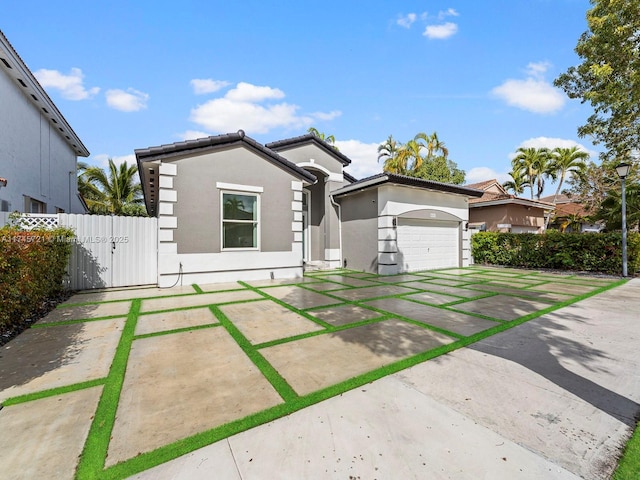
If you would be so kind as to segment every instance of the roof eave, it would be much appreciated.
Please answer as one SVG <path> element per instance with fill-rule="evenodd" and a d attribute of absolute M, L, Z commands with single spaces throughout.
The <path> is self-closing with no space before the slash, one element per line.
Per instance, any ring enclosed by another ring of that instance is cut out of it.
<path fill-rule="evenodd" d="M 1 68 L 13 79 L 29 100 L 57 131 L 62 136 L 64 140 L 73 150 L 76 155 L 82 157 L 87 157 L 91 154 L 64 117 L 14 48 L 0 29 L 0 52 L 4 53 L 8 57 L 6 60 L 10 65 L 10 70 L 4 65 L 0 65 Z"/>

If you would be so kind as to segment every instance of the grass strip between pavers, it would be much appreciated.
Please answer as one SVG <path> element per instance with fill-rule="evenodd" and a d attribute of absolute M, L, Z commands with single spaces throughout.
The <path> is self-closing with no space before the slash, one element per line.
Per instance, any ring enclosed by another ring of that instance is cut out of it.
<path fill-rule="evenodd" d="M 212 312 L 244 352 L 271 384 L 286 403 L 298 397 L 298 395 L 288 383 L 272 365 L 257 350 L 242 333 L 228 318 L 218 306 L 209 306 Z"/>
<path fill-rule="evenodd" d="M 234 435 L 293 413 L 302 409 L 408 368 L 474 343 L 550 312 L 569 305 L 626 282 L 622 280 L 600 290 L 584 294 L 509 322 L 503 322 L 489 329 L 401 360 L 309 394 L 292 398 L 284 403 L 178 441 L 143 454 L 104 470 L 100 478 L 105 480 L 125 478 L 146 470 Z"/>
<path fill-rule="evenodd" d="M 108 376 L 105 382 L 101 396 L 76 470 L 76 479 L 102 479 L 111 434 L 115 421 L 117 410 L 135 330 L 137 319 L 141 304 L 141 299 L 135 299 L 132 303 Z"/>
<path fill-rule="evenodd" d="M 104 385 L 106 378 L 100 378 L 98 379 L 90 380 L 61 387 L 57 387 L 32 393 L 7 398 L 0 403 L 3 406 L 10 406 L 50 397 L 63 394 L 94 387 Z"/>
<path fill-rule="evenodd" d="M 341 304 L 358 306 L 381 313 L 382 317 L 360 321 L 336 327 L 321 321 L 305 312 L 268 295 L 256 288 L 243 284 L 248 288 L 277 303 L 325 327 L 325 331 L 307 333 L 293 338 L 303 338 L 396 318 L 427 328 L 440 331 L 456 339 L 452 342 L 420 353 L 300 397 L 281 375 L 261 354 L 257 349 L 282 342 L 276 341 L 253 346 L 242 333 L 226 316 L 216 304 L 207 306 L 221 323 L 180 329 L 187 330 L 217 326 L 224 327 L 244 352 L 283 398 L 284 403 L 139 455 L 106 469 L 104 467 L 130 352 L 134 339 L 176 332 L 172 331 L 134 336 L 142 299 L 133 300 L 108 376 L 104 378 L 10 398 L 4 401 L 4 405 L 13 405 L 72 391 L 103 385 L 103 389 L 76 472 L 76 479 L 120 479 L 130 476 L 238 433 L 274 420 L 345 392 L 444 354 L 469 345 L 538 317 L 626 283 L 627 279 L 621 279 L 598 287 L 592 291 L 584 293 L 511 321 L 506 321 L 485 317 L 497 322 L 495 326 L 466 337 L 450 332 L 361 303 L 373 299 L 366 299 L 351 301 L 337 298 Z M 402 298 L 410 292 L 378 298 Z M 41 326 L 61 325 L 68 322 L 56 322 Z M 452 310 L 442 305 L 432 305 L 443 310 Z M 257 300 L 248 300 L 231 303 L 243 303 Z M 330 308 L 336 305 L 326 305 L 321 308 Z M 188 307 L 173 310 L 188 310 Z M 331 294 L 321 293 L 333 298 Z"/>

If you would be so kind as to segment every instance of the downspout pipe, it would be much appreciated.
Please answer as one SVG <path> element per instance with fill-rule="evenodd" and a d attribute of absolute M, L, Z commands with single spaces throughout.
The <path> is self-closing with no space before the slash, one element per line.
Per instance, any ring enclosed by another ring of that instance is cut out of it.
<path fill-rule="evenodd" d="M 343 252 L 342 233 L 342 222 L 341 205 L 336 202 L 332 193 L 329 197 L 331 204 L 336 207 L 338 214 L 338 222 L 339 240 L 340 262 L 341 268 L 344 264 Z"/>

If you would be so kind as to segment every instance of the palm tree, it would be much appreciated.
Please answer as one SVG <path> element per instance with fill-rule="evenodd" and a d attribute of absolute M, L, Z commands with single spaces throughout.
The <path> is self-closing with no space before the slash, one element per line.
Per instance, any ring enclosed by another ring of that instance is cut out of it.
<path fill-rule="evenodd" d="M 316 128 L 312 127 L 310 127 L 307 131 L 325 142 L 329 144 L 334 148 L 337 149 L 335 145 L 335 139 L 334 135 L 326 135 L 322 132 L 319 132 Z"/>
<path fill-rule="evenodd" d="M 511 190 L 516 196 L 521 195 L 526 187 L 529 187 L 529 183 L 523 174 L 522 170 L 515 170 L 509 173 L 511 180 L 505 181 L 502 185 L 507 191 Z"/>
<path fill-rule="evenodd" d="M 404 163 L 407 158 L 399 158 L 399 151 L 403 146 L 398 144 L 391 134 L 386 141 L 378 146 L 378 161 L 384 160 L 383 169 L 384 172 L 400 174 L 406 174 L 406 163 Z"/>
<path fill-rule="evenodd" d="M 512 167 L 514 172 L 521 172 L 526 179 L 530 189 L 532 201 L 534 197 L 534 186 L 537 186 L 537 196 L 539 199 L 544 187 L 544 177 L 551 175 L 549 171 L 549 150 L 546 148 L 527 148 L 521 147 L 517 149 L 517 154 L 512 161 Z"/>
<path fill-rule="evenodd" d="M 551 153 L 552 157 L 551 169 L 555 170 L 555 174 L 559 177 L 558 185 L 554 196 L 553 203 L 555 204 L 562 187 L 565 179 L 568 173 L 573 174 L 582 174 L 586 169 L 586 162 L 589 158 L 589 154 L 586 152 L 581 150 L 576 146 L 569 148 L 556 147 Z"/>
<path fill-rule="evenodd" d="M 84 198 L 91 213 L 106 213 L 118 215 L 134 213 L 141 213 L 143 201 L 141 184 L 136 179 L 138 172 L 136 165 L 128 166 L 127 161 L 117 167 L 112 159 L 108 159 L 108 173 L 98 166 L 84 166 L 79 177 L 79 190 L 83 190 L 89 194 Z"/>
<path fill-rule="evenodd" d="M 401 165 L 403 165 L 407 173 L 417 171 L 423 163 L 423 159 L 421 152 L 426 146 L 421 142 L 417 134 L 414 139 L 410 140 L 399 148 L 397 157 Z"/>
<path fill-rule="evenodd" d="M 449 157 L 448 156 L 448 150 L 443 142 L 439 140 L 437 133 L 435 131 L 430 135 L 423 133 L 419 133 L 415 136 L 414 140 L 422 139 L 425 143 L 425 147 L 427 151 L 427 158 L 432 158 L 439 153 L 445 158 Z"/>

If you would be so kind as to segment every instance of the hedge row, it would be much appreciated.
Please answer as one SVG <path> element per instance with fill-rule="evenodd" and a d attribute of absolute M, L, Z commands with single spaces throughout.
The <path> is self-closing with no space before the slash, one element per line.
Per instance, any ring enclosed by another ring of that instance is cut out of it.
<path fill-rule="evenodd" d="M 63 287 L 62 283 L 71 249 L 71 243 L 74 235 L 71 230 L 64 228 L 49 230 L 39 230 L 23 231 L 16 227 L 4 226 L 0 231 L 0 328 L 18 325 L 42 309 L 45 302 L 59 294 Z"/>
<path fill-rule="evenodd" d="M 541 268 L 596 272 L 618 275 L 622 273 L 622 237 L 620 233 L 594 233 L 586 234 L 550 232 L 543 234 L 522 234 L 487 232 L 480 232 L 473 235 L 471 241 L 472 252 L 475 263 L 531 268 Z M 640 234 L 630 231 L 627 242 L 628 272 L 632 275 L 640 268 Z"/>

